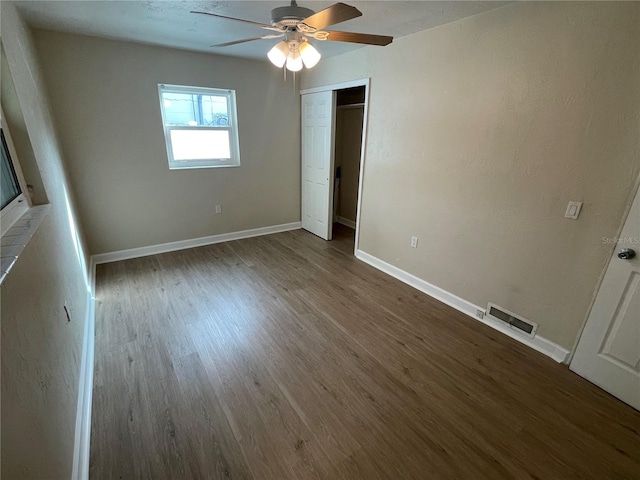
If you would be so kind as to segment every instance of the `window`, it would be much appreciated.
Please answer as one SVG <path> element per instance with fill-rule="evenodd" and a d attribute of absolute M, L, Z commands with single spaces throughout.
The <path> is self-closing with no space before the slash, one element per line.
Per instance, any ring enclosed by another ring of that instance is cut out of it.
<path fill-rule="evenodd" d="M 22 192 L 13 165 L 4 134 L 4 130 L 0 129 L 2 147 L 1 182 L 0 190 L 1 200 L 1 208 L 3 209 L 19 196 Z"/>
<path fill-rule="evenodd" d="M 1 153 L 0 180 L 1 213 L 0 211 L 1 234 L 4 235 L 9 229 L 22 215 L 28 211 L 29 207 L 27 199 L 23 193 L 25 188 L 14 147 L 4 119 L 4 115 L 2 115 L 2 128 L 0 128 Z"/>
<path fill-rule="evenodd" d="M 159 88 L 160 104 L 170 169 L 225 167 L 240 165 L 236 106 L 235 91 L 221 89 L 167 85 L 160 84 Z"/>

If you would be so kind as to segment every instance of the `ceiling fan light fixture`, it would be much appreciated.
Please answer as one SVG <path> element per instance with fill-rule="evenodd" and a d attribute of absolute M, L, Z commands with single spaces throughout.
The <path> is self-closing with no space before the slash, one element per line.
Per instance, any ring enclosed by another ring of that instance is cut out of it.
<path fill-rule="evenodd" d="M 267 55 L 272 64 L 279 68 L 283 67 L 290 53 L 288 44 L 284 41 L 282 41 L 277 44 L 269 51 Z"/>
<path fill-rule="evenodd" d="M 298 72 L 304 68 L 312 68 L 316 66 L 322 57 L 316 48 L 309 43 L 309 38 L 321 41 L 328 40 L 332 41 L 384 46 L 389 44 L 393 41 L 393 37 L 363 33 L 323 30 L 323 29 L 361 16 L 362 12 L 355 7 L 339 2 L 318 12 L 299 6 L 297 0 L 289 0 L 291 4 L 281 7 L 277 7 L 271 10 L 271 24 L 262 23 L 210 12 L 191 11 L 194 13 L 246 23 L 268 30 L 274 31 L 277 33 L 223 43 L 211 47 L 227 47 L 256 40 L 267 40 L 284 37 L 284 40 L 272 47 L 267 54 L 270 62 L 278 68 L 285 68 L 292 72 Z"/>
<path fill-rule="evenodd" d="M 211 47 L 225 47 L 260 40 L 267 40 L 284 37 L 284 40 L 272 47 L 267 56 L 271 63 L 278 68 L 285 68 L 290 71 L 297 72 L 305 67 L 309 69 L 314 67 L 321 59 L 321 55 L 314 46 L 309 43 L 308 38 L 320 41 L 332 41 L 384 46 L 389 44 L 393 41 L 393 37 L 388 36 L 339 31 L 325 31 L 324 28 L 359 17 L 363 14 L 355 7 L 338 2 L 318 12 L 297 5 L 297 0 L 290 0 L 290 5 L 271 9 L 271 24 L 237 18 L 206 11 L 191 11 L 193 13 L 250 24 L 277 33 L 222 43 Z"/>
<path fill-rule="evenodd" d="M 289 71 L 296 72 L 302 70 L 303 66 L 303 61 L 299 50 L 295 49 L 290 51 L 286 61 L 286 67 Z"/>
<path fill-rule="evenodd" d="M 305 67 L 309 69 L 313 67 L 318 63 L 321 58 L 321 54 L 308 42 L 304 41 L 299 49 L 300 55 L 305 66 Z"/>

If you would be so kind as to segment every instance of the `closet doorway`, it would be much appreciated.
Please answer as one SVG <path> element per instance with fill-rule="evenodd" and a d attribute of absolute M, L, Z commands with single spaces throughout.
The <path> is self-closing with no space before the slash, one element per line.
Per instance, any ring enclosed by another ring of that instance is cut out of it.
<path fill-rule="evenodd" d="M 335 229 L 341 238 L 351 236 L 355 252 L 358 248 L 359 218 L 361 203 L 363 171 L 366 139 L 366 127 L 369 79 L 309 89 L 301 91 L 302 103 L 302 227 L 326 240 L 331 240 Z"/>
<path fill-rule="evenodd" d="M 334 185 L 333 218 L 334 229 L 338 228 L 342 234 L 349 234 L 349 231 L 334 224 L 338 224 L 352 230 L 355 237 L 356 222 L 358 207 L 358 196 L 359 188 L 365 101 L 365 86 L 358 86 L 339 90 L 336 93 L 335 127 L 334 164 Z"/>

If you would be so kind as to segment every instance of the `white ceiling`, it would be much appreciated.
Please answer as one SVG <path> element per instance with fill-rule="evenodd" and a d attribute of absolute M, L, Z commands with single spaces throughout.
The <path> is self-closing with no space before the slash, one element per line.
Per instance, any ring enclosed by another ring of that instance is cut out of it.
<path fill-rule="evenodd" d="M 183 49 L 249 58 L 263 58 L 277 40 L 262 40 L 221 48 L 211 48 L 210 45 L 271 33 L 249 24 L 188 13 L 192 10 L 200 10 L 270 24 L 270 9 L 289 4 L 288 0 L 276 1 L 189 1 L 185 0 L 165 1 L 144 1 L 42 0 L 38 1 L 21 1 L 16 4 L 31 27 L 159 45 Z M 354 1 L 344 1 L 358 8 L 364 16 L 337 25 L 329 29 L 388 35 L 400 37 L 500 7 L 511 2 L 482 1 Z M 313 41 L 325 57 L 336 55 L 362 47 L 360 45 L 329 41 L 323 42 Z M 332 5 L 335 1 L 308 1 L 300 0 L 298 5 L 318 11 Z"/>

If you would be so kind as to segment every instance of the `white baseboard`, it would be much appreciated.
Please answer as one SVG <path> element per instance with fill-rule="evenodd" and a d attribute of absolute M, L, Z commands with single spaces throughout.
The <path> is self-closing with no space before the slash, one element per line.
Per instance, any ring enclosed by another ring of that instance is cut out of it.
<path fill-rule="evenodd" d="M 477 320 L 536 350 L 537 351 L 550 357 L 557 362 L 567 364 L 568 358 L 570 351 L 547 339 L 538 335 L 532 338 L 519 333 L 501 322 L 492 319 L 486 316 L 482 319 L 472 315 Z M 484 311 L 485 309 L 480 309 Z"/>
<path fill-rule="evenodd" d="M 538 335 L 533 338 L 523 335 L 499 322 L 486 317 L 481 319 L 476 316 L 477 310 L 485 311 L 485 308 L 476 305 L 413 275 L 405 271 L 361 250 L 356 250 L 356 257 L 366 263 L 390 275 L 403 282 L 475 319 L 544 354 L 561 363 L 566 363 L 569 354 L 568 350 Z"/>
<path fill-rule="evenodd" d="M 350 228 L 355 229 L 356 225 L 355 221 L 339 216 L 336 217 L 336 222 L 346 226 Z"/>
<path fill-rule="evenodd" d="M 229 241 L 300 229 L 301 227 L 301 222 L 292 222 L 292 223 L 263 227 L 247 230 L 185 240 L 118 251 L 94 255 L 91 257 L 94 264 L 100 264 L 164 253 L 219 243 Z"/>
<path fill-rule="evenodd" d="M 88 480 L 89 476 L 90 446 L 91 420 L 92 393 L 93 385 L 94 363 L 95 311 L 95 300 L 92 289 L 87 295 L 87 303 L 82 348 L 79 383 L 74 445 L 72 480 Z M 95 267 L 92 263 L 89 274 L 91 283 L 95 284 Z"/>

